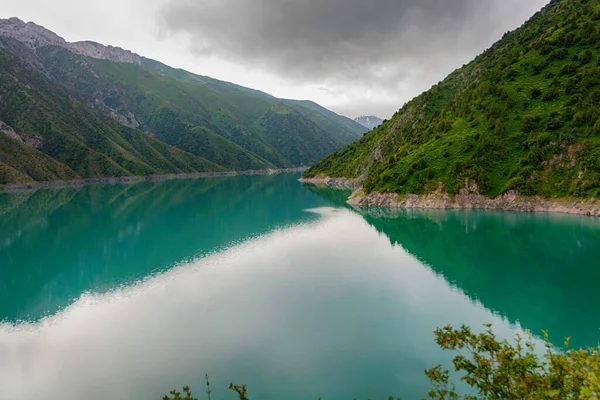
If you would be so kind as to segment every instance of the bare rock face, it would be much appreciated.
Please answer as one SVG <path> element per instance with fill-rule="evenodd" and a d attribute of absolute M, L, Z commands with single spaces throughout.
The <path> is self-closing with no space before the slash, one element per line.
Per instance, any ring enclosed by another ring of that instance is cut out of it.
<path fill-rule="evenodd" d="M 361 207 L 368 207 L 434 209 L 469 209 L 502 210 L 524 212 L 545 212 L 596 216 L 600 216 L 600 203 L 593 199 L 577 199 L 555 198 L 547 199 L 537 196 L 523 196 L 513 191 L 507 192 L 495 198 L 489 198 L 477 193 L 473 193 L 466 189 L 462 189 L 459 194 L 452 198 L 446 193 L 437 191 L 424 195 L 417 195 L 413 194 L 401 195 L 390 193 L 382 193 L 374 192 L 366 194 L 360 187 L 353 194 L 347 202 L 351 205 Z"/>
<path fill-rule="evenodd" d="M 26 23 L 17 18 L 13 17 L 8 19 L 0 19 L 0 36 L 3 36 L 13 38 L 27 45 L 32 49 L 36 49 L 45 46 L 52 45 L 62 47 L 67 47 L 67 43 L 65 40 L 49 30 L 32 22 Z"/>
<path fill-rule="evenodd" d="M 28 66 L 52 79 L 51 74 L 47 71 L 43 61 L 38 56 L 38 49 L 48 46 L 67 50 L 75 54 L 83 56 L 78 62 L 80 66 L 87 69 L 96 79 L 100 79 L 88 60 L 84 57 L 103 59 L 115 62 L 121 62 L 141 65 L 145 59 L 133 52 L 116 47 L 103 45 L 92 41 L 85 41 L 70 43 L 46 28 L 31 22 L 26 23 L 16 17 L 7 19 L 0 19 L 0 48 L 4 48 L 16 55 Z M 102 111 L 114 120 L 125 126 L 136 129 L 140 127 L 135 115 L 129 110 L 116 109 L 106 106 L 104 102 L 107 95 L 98 90 L 95 94 L 95 102 L 100 105 Z M 6 125 L 0 122 L 0 133 L 33 147 L 39 147 L 41 143 L 41 138 L 16 132 Z M 68 74 L 60 83 L 69 88 L 74 87 L 77 83 L 78 76 Z M 51 58 L 57 49 L 53 49 L 45 55 Z"/>
<path fill-rule="evenodd" d="M 128 50 L 125 50 L 119 47 L 107 46 L 91 41 L 83 41 L 79 42 L 69 43 L 69 49 L 75 53 L 94 58 L 107 60 L 117 62 L 131 63 L 141 65 L 143 61 L 142 57 Z"/>
<path fill-rule="evenodd" d="M 109 111 L 109 116 L 114 120 L 118 122 L 122 125 L 135 129 L 139 128 L 140 126 L 139 122 L 136 120 L 135 116 L 132 112 L 128 111 L 124 115 L 120 114 L 113 110 Z"/>
<path fill-rule="evenodd" d="M 410 194 L 402 195 L 394 193 L 386 193 L 376 192 L 366 193 L 360 184 L 365 177 L 356 179 L 338 178 L 332 178 L 322 175 L 312 178 L 303 178 L 299 180 L 304 183 L 327 186 L 338 189 L 355 188 L 347 203 L 356 207 L 403 209 L 470 209 L 501 210 L 523 212 L 542 212 L 583 215 L 600 217 L 600 202 L 595 199 L 543 198 L 539 196 L 523 196 L 514 191 L 508 191 L 493 199 L 480 194 L 476 183 L 467 181 L 464 188 L 454 197 L 443 191 L 441 183 L 438 189 L 427 194 Z"/>
<path fill-rule="evenodd" d="M 18 133 L 11 127 L 4 123 L 5 122 L 0 121 L 0 133 L 18 141 L 30 147 L 39 148 L 42 144 L 42 138 L 38 136 L 32 135 L 27 135 Z"/>
<path fill-rule="evenodd" d="M 94 58 L 110 60 L 110 61 L 130 63 L 141 65 L 143 61 L 142 57 L 130 51 L 111 46 L 105 46 L 96 42 L 88 41 L 69 43 L 53 32 L 43 27 L 32 22 L 26 22 L 14 17 L 7 19 L 0 19 L 0 37 L 6 37 L 14 39 L 26 45 L 33 50 L 46 46 L 55 46 L 67 49 L 77 54 Z"/>
<path fill-rule="evenodd" d="M 21 42 L 13 37 L 3 36 L 0 33 L 0 48 L 5 49 L 11 53 L 17 55 L 23 63 L 32 69 L 38 71 L 48 77 L 50 77 L 45 67 L 36 54 L 34 49 L 29 45 Z"/>

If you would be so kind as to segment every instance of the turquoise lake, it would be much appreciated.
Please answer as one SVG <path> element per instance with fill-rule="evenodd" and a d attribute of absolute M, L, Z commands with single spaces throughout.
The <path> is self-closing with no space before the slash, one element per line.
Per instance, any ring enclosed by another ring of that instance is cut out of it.
<path fill-rule="evenodd" d="M 173 389 L 189 384 L 199 398 L 206 399 L 201 378 L 210 373 L 214 400 L 236 398 L 226 388 L 229 382 L 248 384 L 250 399 L 385 399 L 392 394 L 405 400 L 425 397 L 429 385 L 423 370 L 450 360 L 453 354 L 442 352 L 434 342 L 433 330 L 447 324 L 468 324 L 478 329 L 490 322 L 500 337 L 512 338 L 519 331 L 530 330 L 539 337 L 545 328 L 558 346 L 569 335 L 574 346 L 594 346 L 600 344 L 600 309 L 596 302 L 600 277 L 600 219 L 580 216 L 466 211 L 353 209 L 344 203 L 349 193 L 300 185 L 297 174 L 177 180 L 0 193 L 0 400 L 43 399 L 80 400 L 159 399 Z"/>

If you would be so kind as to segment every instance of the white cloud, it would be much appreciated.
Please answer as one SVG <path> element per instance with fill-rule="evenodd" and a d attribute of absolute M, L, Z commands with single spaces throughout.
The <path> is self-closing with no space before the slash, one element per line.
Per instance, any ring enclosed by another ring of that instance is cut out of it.
<path fill-rule="evenodd" d="M 101 2 L 64 0 L 22 0 L 18 1 L 0 0 L 0 18 L 14 16 L 40 24 L 71 41 L 90 40 L 122 47 L 173 66 L 265 91 L 278 97 L 311 99 L 337 112 L 351 116 L 370 113 L 388 118 L 406 102 L 479 53 L 501 36 L 504 31 L 516 28 L 548 0 L 523 1 L 519 0 L 429 0 L 423 1 L 407 0 L 345 1 L 339 6 L 338 0 L 293 2 L 286 0 L 198 0 L 106 0 Z"/>

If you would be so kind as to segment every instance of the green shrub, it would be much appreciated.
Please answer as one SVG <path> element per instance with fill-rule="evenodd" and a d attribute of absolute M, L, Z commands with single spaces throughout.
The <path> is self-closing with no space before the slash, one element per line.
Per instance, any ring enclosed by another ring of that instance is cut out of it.
<path fill-rule="evenodd" d="M 598 349 L 586 349 L 574 350 L 569 348 L 570 338 L 565 338 L 565 350 L 556 349 L 548 340 L 548 334 L 544 331 L 545 354 L 540 354 L 540 345 L 536 344 L 531 333 L 517 334 L 513 344 L 507 340 L 499 340 L 493 332 L 490 324 L 485 324 L 486 329 L 481 333 L 475 333 L 467 325 L 455 330 L 450 324 L 435 331 L 435 341 L 442 349 L 458 353 L 452 361 L 455 370 L 462 375 L 459 379 L 471 388 L 471 395 L 462 395 L 458 393 L 455 382 L 451 380 L 450 371 L 439 365 L 425 371 L 432 385 L 426 396 L 434 400 L 543 400 L 547 399 L 568 400 L 588 400 L 597 399 L 600 394 L 600 359 Z M 182 392 L 172 391 L 170 396 L 165 396 L 162 400 L 198 400 L 192 396 L 190 388 L 186 386 Z M 228 388 L 235 392 L 239 400 L 248 400 L 248 393 L 246 385 L 235 385 L 231 383 Z M 206 376 L 208 400 L 212 398 L 207 376 Z"/>
<path fill-rule="evenodd" d="M 573 106 L 578 105 L 582 103 L 584 99 L 582 94 L 578 93 L 577 93 L 570 97 L 570 98 L 567 103 L 568 106 Z"/>
<path fill-rule="evenodd" d="M 535 114 L 524 116 L 522 130 L 525 132 L 532 132 L 535 130 L 542 119 L 542 115 L 538 113 Z"/>
<path fill-rule="evenodd" d="M 560 74 L 561 75 L 572 75 L 576 73 L 578 69 L 578 67 L 576 63 L 574 62 L 572 62 L 567 64 L 561 69 Z"/>
<path fill-rule="evenodd" d="M 408 103 L 366 143 L 350 147 L 354 152 L 351 157 L 341 153 L 311 168 L 311 173 L 322 172 L 329 176 L 356 177 L 359 166 L 367 166 L 368 173 L 387 177 L 381 181 L 377 176 L 367 178 L 368 190 L 391 191 L 408 195 L 423 175 L 416 176 L 417 169 L 409 170 L 402 188 L 392 183 L 397 177 L 383 167 L 369 168 L 382 142 L 390 145 L 383 153 L 386 158 L 402 149 L 407 166 L 426 154 L 433 173 L 426 190 L 436 187 L 430 184 L 442 180 L 449 192 L 453 183 L 472 175 L 475 166 L 488 189 L 483 194 L 495 196 L 512 187 L 533 195 L 552 196 L 577 195 L 570 187 L 582 186 L 577 171 L 567 168 L 554 168 L 546 172 L 540 163 L 552 156 L 563 154 L 569 150 L 564 147 L 589 142 L 592 148 L 600 148 L 595 126 L 600 115 L 600 75 L 598 51 L 600 42 L 600 24 L 592 19 L 595 11 L 600 5 L 600 0 L 553 0 L 531 20 L 504 38 L 467 65 L 452 73 L 443 81 Z M 469 163 L 468 171 L 459 176 L 450 171 L 456 160 Z M 518 171 L 524 166 L 536 167 L 528 176 L 513 175 L 511 171 Z M 551 140 L 542 145 L 534 140 L 551 131 Z M 482 135 L 495 139 L 494 146 L 480 145 Z M 449 152 L 443 152 L 448 138 L 455 140 L 456 146 Z M 584 193 L 587 198 L 595 193 L 589 190 Z M 446 125 L 445 120 L 452 121 L 452 126 Z"/>
<path fill-rule="evenodd" d="M 436 330 L 435 334 L 437 343 L 442 349 L 460 352 L 453 360 L 454 368 L 464 374 L 460 379 L 472 388 L 476 395 L 459 396 L 455 385 L 450 380 L 450 373 L 439 365 L 425 372 L 433 384 L 428 396 L 432 399 L 444 400 L 473 399 L 597 399 L 600 394 L 600 360 L 597 349 L 579 350 L 569 350 L 569 338 L 565 339 L 566 352 L 557 350 L 547 340 L 547 333 L 544 331 L 546 350 L 545 358 L 539 356 L 531 334 L 527 333 L 525 339 L 520 334 L 513 345 L 506 340 L 499 341 L 491 329 L 491 325 L 486 325 L 488 330 L 479 334 L 474 333 L 469 327 L 462 326 L 459 330 L 449 326 Z"/>
<path fill-rule="evenodd" d="M 539 88 L 535 87 L 537 88 L 533 88 L 531 92 L 530 97 L 532 100 L 536 99 L 541 96 L 542 92 Z"/>
<path fill-rule="evenodd" d="M 569 52 L 567 49 L 563 48 L 559 48 L 553 51 L 552 51 L 548 57 L 549 60 L 556 61 L 563 60 L 568 56 Z"/>
<path fill-rule="evenodd" d="M 592 54 L 591 50 L 587 49 L 581 56 L 580 58 L 580 62 L 583 64 L 587 64 L 591 61 L 593 57 L 593 52 Z"/>
<path fill-rule="evenodd" d="M 198 399 L 192 396 L 191 390 L 188 386 L 184 386 L 181 393 L 180 391 L 172 390 L 169 395 L 163 397 L 163 400 L 198 400 Z"/>
<path fill-rule="evenodd" d="M 600 90 L 595 90 L 595 91 L 591 93 L 590 98 L 591 103 L 594 105 L 599 105 L 600 103 Z"/>
<path fill-rule="evenodd" d="M 564 125 L 563 116 L 557 112 L 555 111 L 550 114 L 549 119 L 547 126 L 548 131 L 549 130 L 557 130 L 563 127 Z"/>
<path fill-rule="evenodd" d="M 552 86 L 544 96 L 543 99 L 543 101 L 547 102 L 555 100 L 559 95 L 558 89 L 554 86 Z"/>

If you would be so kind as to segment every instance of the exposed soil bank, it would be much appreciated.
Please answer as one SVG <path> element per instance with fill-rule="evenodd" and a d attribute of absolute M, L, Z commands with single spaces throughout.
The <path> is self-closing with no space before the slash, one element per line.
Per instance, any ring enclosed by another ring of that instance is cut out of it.
<path fill-rule="evenodd" d="M 490 198 L 463 188 L 459 194 L 453 197 L 439 190 L 425 195 L 384 193 L 374 192 L 366 194 L 358 185 L 358 180 L 354 180 L 331 178 L 314 178 L 312 179 L 301 179 L 302 182 L 326 185 L 334 188 L 351 187 L 353 182 L 356 189 L 349 199 L 348 204 L 361 207 L 368 207 L 434 209 L 477 209 L 528 212 L 542 212 L 571 214 L 593 216 L 600 216 L 600 200 L 593 199 L 561 198 L 544 198 L 537 196 L 522 196 L 513 191 L 507 192 L 495 198 Z M 344 183 L 348 184 L 345 186 L 338 186 Z"/>
<path fill-rule="evenodd" d="M 4 191 L 23 190 L 64 187 L 67 186 L 78 186 L 94 184 L 135 183 L 145 181 L 153 181 L 153 182 L 172 179 L 193 179 L 217 177 L 224 177 L 246 175 L 268 175 L 280 173 L 295 172 L 301 172 L 307 169 L 304 167 L 298 168 L 237 171 L 217 172 L 195 173 L 172 174 L 162 175 L 134 176 L 112 177 L 103 177 L 83 179 L 78 179 L 67 181 L 25 182 L 27 183 L 13 183 L 4 185 L 0 185 L 0 192 Z"/>

